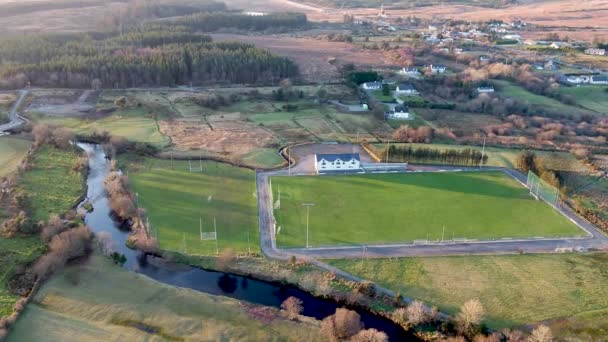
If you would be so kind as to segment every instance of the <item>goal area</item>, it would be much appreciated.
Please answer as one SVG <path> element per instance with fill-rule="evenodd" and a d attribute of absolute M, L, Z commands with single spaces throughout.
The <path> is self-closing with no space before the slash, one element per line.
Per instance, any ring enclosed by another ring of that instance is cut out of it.
<path fill-rule="evenodd" d="M 551 185 L 542 179 L 532 171 L 528 171 L 527 186 L 530 191 L 530 195 L 537 199 L 541 199 L 553 206 L 556 207 L 559 205 L 559 189 Z"/>

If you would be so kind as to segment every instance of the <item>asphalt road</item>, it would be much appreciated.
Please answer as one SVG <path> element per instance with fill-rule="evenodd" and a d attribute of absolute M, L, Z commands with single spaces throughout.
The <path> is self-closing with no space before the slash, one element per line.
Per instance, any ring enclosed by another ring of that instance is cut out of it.
<path fill-rule="evenodd" d="M 452 241 L 443 243 L 362 245 L 346 246 L 332 246 L 312 248 L 300 248 L 278 249 L 276 245 L 274 230 L 273 206 L 269 191 L 269 176 L 288 176 L 287 170 L 274 171 L 258 172 L 256 176 L 261 244 L 262 252 L 270 258 L 286 260 L 293 255 L 310 259 L 336 258 L 403 257 L 426 256 L 472 255 L 503 254 L 534 253 L 552 253 L 582 251 L 594 249 L 608 249 L 608 238 L 591 224 L 580 217 L 567 207 L 559 207 L 560 212 L 575 223 L 585 232 L 586 236 L 578 238 L 545 238 L 523 239 L 504 239 L 488 241 Z M 410 165 L 410 172 L 414 172 L 467 171 L 479 170 L 479 168 L 460 168 L 424 165 Z M 526 176 L 516 170 L 495 168 L 484 168 L 484 170 L 502 170 L 506 173 L 525 185 L 526 181 Z M 327 268 L 323 263 L 322 267 Z"/>
<path fill-rule="evenodd" d="M 28 90 L 20 90 L 20 95 L 18 99 L 15 103 L 9 115 L 10 122 L 6 124 L 0 126 L 0 135 L 3 135 L 7 131 L 18 127 L 25 123 L 26 119 L 22 117 L 17 113 L 23 101 L 28 94 Z"/>

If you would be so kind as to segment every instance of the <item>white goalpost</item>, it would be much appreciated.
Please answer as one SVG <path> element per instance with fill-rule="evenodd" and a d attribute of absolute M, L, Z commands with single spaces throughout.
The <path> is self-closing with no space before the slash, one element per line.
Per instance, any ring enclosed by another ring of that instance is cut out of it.
<path fill-rule="evenodd" d="M 532 171 L 529 171 L 528 174 L 526 185 L 530 191 L 530 195 L 539 200 L 543 200 L 555 207 L 559 207 L 559 189 L 551 185 L 542 179 Z"/>

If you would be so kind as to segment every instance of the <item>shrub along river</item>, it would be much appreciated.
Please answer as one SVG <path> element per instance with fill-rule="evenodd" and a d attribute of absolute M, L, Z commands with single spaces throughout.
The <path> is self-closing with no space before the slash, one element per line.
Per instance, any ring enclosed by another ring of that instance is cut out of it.
<path fill-rule="evenodd" d="M 108 198 L 103 183 L 109 171 L 109 162 L 101 146 L 92 144 L 79 143 L 78 145 L 86 151 L 89 157 L 89 171 L 87 181 L 88 190 L 86 199 L 92 204 L 94 210 L 86 214 L 85 219 L 86 224 L 97 234 L 104 232 L 111 234 L 116 251 L 125 255 L 126 259 L 124 267 L 131 271 L 137 272 L 160 282 L 175 286 L 187 288 L 214 295 L 220 295 L 266 306 L 279 307 L 284 300 L 291 296 L 298 298 L 303 302 L 304 310 L 302 314 L 306 316 L 322 319 L 335 313 L 336 308 L 344 306 L 339 303 L 330 299 L 319 298 L 294 286 L 258 280 L 253 278 L 182 265 L 177 265 L 151 255 L 147 255 L 129 248 L 125 244 L 129 235 L 129 231 L 121 230 L 112 217 Z M 417 341 L 418 339 L 398 325 L 386 318 L 359 308 L 351 308 L 359 313 L 365 328 L 373 328 L 385 332 L 391 341 Z"/>

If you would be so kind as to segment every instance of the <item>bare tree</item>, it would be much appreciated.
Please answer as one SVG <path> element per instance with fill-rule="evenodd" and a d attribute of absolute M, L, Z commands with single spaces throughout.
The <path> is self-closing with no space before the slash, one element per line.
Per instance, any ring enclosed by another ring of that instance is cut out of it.
<path fill-rule="evenodd" d="M 429 313 L 427 309 L 422 302 L 416 300 L 409 305 L 406 310 L 407 322 L 412 325 L 417 325 L 427 323 L 430 317 Z"/>
<path fill-rule="evenodd" d="M 501 332 L 506 338 L 507 341 L 512 342 L 524 342 L 526 339 L 524 335 L 521 331 L 517 330 L 504 329 Z"/>
<path fill-rule="evenodd" d="M 287 315 L 290 320 L 294 320 L 297 319 L 300 314 L 303 310 L 302 301 L 295 297 L 291 296 L 285 300 L 281 305 L 281 308 L 286 311 Z"/>
<path fill-rule="evenodd" d="M 226 270 L 230 268 L 234 263 L 236 260 L 236 255 L 233 249 L 229 248 L 225 248 L 227 249 L 222 250 L 220 254 L 217 259 L 217 267 L 221 270 Z"/>
<path fill-rule="evenodd" d="M 528 339 L 528 342 L 552 342 L 553 340 L 553 335 L 549 327 L 548 327 L 544 325 L 540 325 L 535 329 L 533 330 L 531 335 Z"/>
<path fill-rule="evenodd" d="M 346 309 L 340 308 L 336 310 L 335 317 L 336 326 L 339 337 L 343 338 L 347 338 L 357 333 L 362 329 L 362 325 L 360 319 L 360 315 L 354 311 Z"/>
<path fill-rule="evenodd" d="M 492 334 L 487 336 L 482 334 L 478 335 L 473 338 L 473 342 L 501 342 L 501 339 L 498 334 Z"/>
<path fill-rule="evenodd" d="M 476 299 L 471 299 L 463 304 L 459 313 L 456 318 L 456 321 L 459 331 L 468 336 L 474 336 L 478 332 L 480 324 L 483 318 L 485 311 L 480 301 Z"/>
<path fill-rule="evenodd" d="M 64 222 L 59 215 L 55 214 L 51 214 L 46 225 L 43 226 L 41 230 L 41 237 L 43 241 L 48 242 L 56 235 L 62 232 L 66 229 Z"/>
<path fill-rule="evenodd" d="M 360 319 L 360 315 L 354 311 L 342 308 L 338 308 L 335 314 L 327 317 L 321 322 L 321 333 L 327 338 L 332 341 L 343 340 L 355 335 L 363 328 Z"/>
<path fill-rule="evenodd" d="M 388 336 L 383 332 L 379 331 L 375 329 L 365 329 L 367 330 L 362 330 L 350 339 L 351 342 L 388 342 Z"/>
<path fill-rule="evenodd" d="M 55 146 L 60 149 L 67 149 L 71 147 L 71 142 L 75 140 L 75 136 L 74 133 L 62 127 L 53 127 L 52 132 L 52 139 Z"/>
<path fill-rule="evenodd" d="M 33 127 L 32 132 L 36 146 L 40 146 L 48 142 L 51 137 L 51 130 L 49 126 L 45 124 L 38 124 Z"/>
<path fill-rule="evenodd" d="M 33 267 L 34 273 L 40 278 L 46 278 L 55 271 L 65 265 L 68 260 L 85 255 L 90 248 L 90 244 L 92 237 L 91 231 L 85 226 L 82 226 L 63 232 L 53 237 L 49 245 L 50 251 L 39 259 Z"/>
<path fill-rule="evenodd" d="M 400 324 L 406 324 L 407 322 L 407 309 L 405 308 L 399 308 L 395 310 L 394 310 L 392 314 L 392 316 L 393 320 Z"/>

